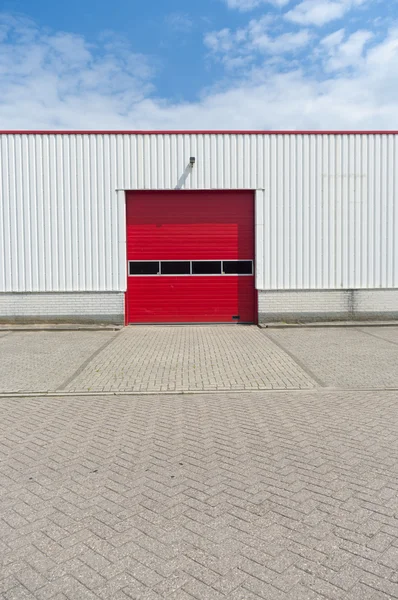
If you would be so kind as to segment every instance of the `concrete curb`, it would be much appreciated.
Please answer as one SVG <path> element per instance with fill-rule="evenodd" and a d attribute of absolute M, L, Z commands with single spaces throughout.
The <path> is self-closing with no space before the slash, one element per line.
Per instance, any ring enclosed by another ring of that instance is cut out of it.
<path fill-rule="evenodd" d="M 321 322 L 291 323 L 276 322 L 258 324 L 259 329 L 303 328 L 344 328 L 367 327 L 385 327 L 398 326 L 398 321 L 343 321 L 339 322 Z M 0 325 L 0 332 L 13 332 L 17 331 L 21 332 L 44 331 L 119 331 L 125 327 L 122 325 L 98 325 L 72 324 L 68 325 L 46 324 L 33 325 L 25 324 L 23 325 L 11 324 Z M 206 326 L 211 327 L 236 326 L 236 324 L 193 324 L 193 326 Z M 180 326 L 185 326 L 182 324 L 176 325 L 174 324 L 167 324 L 171 327 Z M 134 326 L 139 327 L 140 325 Z"/>
<path fill-rule="evenodd" d="M 342 321 L 340 322 L 318 322 L 296 323 L 264 323 L 258 324 L 258 327 L 262 329 L 271 329 L 294 328 L 342 328 L 385 327 L 398 326 L 398 321 Z"/>
<path fill-rule="evenodd" d="M 269 387 L 259 388 L 247 388 L 225 389 L 212 390 L 208 389 L 203 390 L 195 389 L 161 390 L 130 390 L 132 389 L 90 391 L 84 390 L 65 391 L 61 390 L 57 391 L 13 391 L 0 393 L 0 399 L 13 397 L 17 398 L 30 397 L 73 397 L 77 396 L 86 397 L 98 396 L 149 395 L 174 395 L 199 394 L 238 393 L 277 392 L 281 391 L 286 392 L 294 391 L 307 392 L 311 393 L 323 388 L 314 386 L 305 388 L 294 387 L 288 388 L 273 388 Z"/>
<path fill-rule="evenodd" d="M 185 396 L 229 394 L 229 395 L 246 393 L 251 394 L 268 393 L 283 394 L 313 394 L 334 393 L 383 392 L 389 393 L 398 391 L 398 387 L 366 387 L 362 388 L 354 387 L 336 387 L 313 388 L 290 388 L 288 389 L 278 388 L 220 390 L 197 390 L 159 391 L 130 391 L 122 390 L 118 391 L 68 392 L 18 392 L 0 393 L 0 400 L 5 399 L 40 398 L 59 398 L 80 397 L 129 396 Z"/>
<path fill-rule="evenodd" d="M 20 325 L 7 324 L 3 325 L 0 325 L 0 332 L 22 332 L 45 331 L 52 331 L 56 332 L 63 331 L 117 331 L 121 330 L 124 326 L 110 325 L 86 325 L 82 324 L 60 325 L 53 324 L 27 325 Z"/>

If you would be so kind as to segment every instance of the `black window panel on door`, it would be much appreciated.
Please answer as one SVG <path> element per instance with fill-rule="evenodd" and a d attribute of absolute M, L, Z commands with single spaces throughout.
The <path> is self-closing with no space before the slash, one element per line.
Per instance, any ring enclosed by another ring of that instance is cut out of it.
<path fill-rule="evenodd" d="M 165 261 L 161 263 L 161 275 L 190 275 L 190 261 Z"/>
<path fill-rule="evenodd" d="M 221 261 L 192 261 L 192 275 L 221 275 L 222 271 L 221 266 Z"/>
<path fill-rule="evenodd" d="M 143 261 L 139 262 L 131 261 L 129 264 L 129 276 L 150 275 L 158 275 L 160 271 L 160 266 L 159 261 Z"/>
<path fill-rule="evenodd" d="M 223 271 L 225 274 L 246 275 L 252 275 L 253 271 L 253 266 L 252 261 L 223 261 Z"/>

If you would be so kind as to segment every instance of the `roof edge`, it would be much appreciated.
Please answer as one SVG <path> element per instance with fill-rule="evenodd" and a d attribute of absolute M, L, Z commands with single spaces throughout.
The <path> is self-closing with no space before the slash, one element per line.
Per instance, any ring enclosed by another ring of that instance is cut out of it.
<path fill-rule="evenodd" d="M 398 135 L 398 130 L 0 130 L 0 135 Z"/>

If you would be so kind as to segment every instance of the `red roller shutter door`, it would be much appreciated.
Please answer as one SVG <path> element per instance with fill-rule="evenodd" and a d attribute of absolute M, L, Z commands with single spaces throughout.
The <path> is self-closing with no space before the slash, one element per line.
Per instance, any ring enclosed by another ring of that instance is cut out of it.
<path fill-rule="evenodd" d="M 254 257 L 254 193 L 249 191 L 143 191 L 127 193 L 127 261 L 252 261 Z M 224 323 L 239 322 L 250 323 L 255 321 L 255 295 L 253 275 L 158 275 L 130 276 L 128 268 L 128 281 L 126 299 L 126 323 Z"/>

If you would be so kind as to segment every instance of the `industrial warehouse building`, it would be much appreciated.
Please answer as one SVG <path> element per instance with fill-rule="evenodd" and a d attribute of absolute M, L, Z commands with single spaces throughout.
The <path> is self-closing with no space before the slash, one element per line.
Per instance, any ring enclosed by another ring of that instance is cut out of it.
<path fill-rule="evenodd" d="M 398 318 L 398 132 L 4 132 L 0 134 L 0 321 L 31 321 L 129 323 L 244 323 L 344 319 Z"/>

